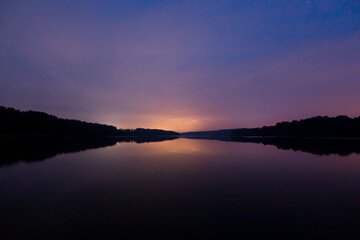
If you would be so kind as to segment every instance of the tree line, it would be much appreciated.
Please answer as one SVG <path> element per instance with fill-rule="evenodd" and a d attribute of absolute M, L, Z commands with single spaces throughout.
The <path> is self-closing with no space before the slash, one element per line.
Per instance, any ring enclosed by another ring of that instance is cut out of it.
<path fill-rule="evenodd" d="M 248 128 L 238 129 L 232 130 L 231 134 L 233 137 L 242 136 L 278 136 L 307 137 L 360 137 L 360 117 L 352 118 L 342 115 L 335 117 L 319 116 L 306 119 L 299 120 L 295 120 L 290 122 L 280 122 L 273 126 L 266 126 L 259 128 Z"/>
<path fill-rule="evenodd" d="M 59 136 L 143 136 L 154 136 L 175 135 L 179 135 L 177 132 L 154 129 L 145 129 L 141 128 L 133 129 L 118 129 L 114 126 L 96 123 L 91 123 L 79 120 L 63 119 L 43 112 L 33 111 L 22 111 L 12 108 L 0 106 L 0 135 L 36 135 Z"/>

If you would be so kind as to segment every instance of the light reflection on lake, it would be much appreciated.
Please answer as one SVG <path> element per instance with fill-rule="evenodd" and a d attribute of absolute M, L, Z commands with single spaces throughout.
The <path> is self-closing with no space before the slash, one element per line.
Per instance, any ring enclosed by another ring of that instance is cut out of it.
<path fill-rule="evenodd" d="M 192 236 L 222 238 L 232 236 L 285 236 L 290 237 L 331 235 L 344 238 L 348 235 L 359 236 L 360 212 L 360 155 L 353 153 L 346 156 L 332 155 L 324 156 L 289 150 L 279 150 L 275 146 L 252 143 L 189 139 L 180 138 L 175 140 L 149 143 L 120 142 L 103 148 L 93 149 L 75 153 L 60 154 L 39 162 L 26 163 L 22 162 L 0 168 L 0 227 L 0 239 L 18 239 L 119 238 L 124 236 L 161 237 L 172 238 L 176 236 L 188 238 Z"/>

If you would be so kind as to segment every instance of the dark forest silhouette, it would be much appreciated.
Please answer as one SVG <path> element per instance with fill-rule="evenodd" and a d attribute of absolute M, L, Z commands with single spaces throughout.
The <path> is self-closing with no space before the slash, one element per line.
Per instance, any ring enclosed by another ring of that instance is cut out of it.
<path fill-rule="evenodd" d="M 176 139 L 180 136 L 178 132 L 150 129 L 118 129 L 113 126 L 95 123 L 90 123 L 77 120 L 62 119 L 42 112 L 26 111 L 26 112 L 0 106 L 0 122 L 1 150 L 10 164 L 19 161 L 25 161 L 42 160 L 60 153 L 75 152 L 87 149 L 109 146 L 113 145 L 117 142 L 132 142 L 141 143 Z M 344 139 L 348 138 L 360 138 L 360 117 L 350 118 L 346 116 L 328 117 L 317 117 L 289 122 L 281 122 L 273 126 L 266 126 L 259 128 L 252 128 L 232 129 L 212 131 L 182 133 L 181 137 L 200 139 L 214 139 L 226 141 L 231 141 L 261 143 L 265 145 L 273 145 L 280 149 L 290 149 L 319 154 L 333 154 L 346 155 L 352 153 L 360 153 L 360 139 Z M 8 163 L 1 161 L 0 166 Z M 27 140 L 25 145 L 22 140 Z M 30 135 L 32 140 L 28 141 Z"/>
<path fill-rule="evenodd" d="M 187 137 L 205 138 L 208 137 L 212 139 L 218 138 L 222 140 L 226 138 L 231 139 L 231 136 L 236 137 L 253 136 L 292 137 L 318 137 L 355 138 L 360 138 L 360 117 L 352 118 L 343 115 L 335 117 L 319 116 L 301 120 L 296 120 L 289 122 L 280 122 L 273 126 L 264 126 L 260 128 L 248 128 L 230 129 L 210 131 L 189 132 L 181 133 L 182 136 Z"/>
<path fill-rule="evenodd" d="M 310 118 L 297 121 L 287 122 L 282 122 L 278 123 L 274 126 L 266 126 L 259 128 L 254 128 L 234 129 L 231 133 L 232 136 L 281 136 L 304 137 L 360 137 L 360 117 L 354 118 L 350 118 L 346 116 L 329 117 L 325 116 L 319 116 Z"/>
<path fill-rule="evenodd" d="M 180 135 L 176 132 L 153 129 L 145 129 L 141 128 L 135 129 L 118 129 L 114 126 L 106 125 L 104 124 L 92 123 L 76 120 L 62 119 L 52 115 L 43 112 L 31 111 L 20 111 L 13 108 L 8 108 L 0 106 L 0 135 L 37 135 L 60 136 L 90 136 L 94 137 L 103 136 L 149 136 Z"/>

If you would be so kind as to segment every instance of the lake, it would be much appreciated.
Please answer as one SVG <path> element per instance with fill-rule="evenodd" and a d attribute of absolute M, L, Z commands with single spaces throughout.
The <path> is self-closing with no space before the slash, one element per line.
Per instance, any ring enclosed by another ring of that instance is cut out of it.
<path fill-rule="evenodd" d="M 220 239 L 261 236 L 265 238 L 285 237 L 292 238 L 329 236 L 341 239 L 360 237 L 360 155 L 354 151 L 342 153 L 302 151 L 298 148 L 281 149 L 275 145 L 252 142 L 241 142 L 178 138 L 164 141 L 116 141 L 101 145 L 81 146 L 73 149 L 74 144 L 61 148 L 57 143 L 52 146 L 42 143 L 33 148 L 31 140 L 11 148 L 7 146 L 2 149 L 3 158 L 0 170 L 0 239 L 93 239 L 146 238 L 187 239 L 191 237 Z"/>

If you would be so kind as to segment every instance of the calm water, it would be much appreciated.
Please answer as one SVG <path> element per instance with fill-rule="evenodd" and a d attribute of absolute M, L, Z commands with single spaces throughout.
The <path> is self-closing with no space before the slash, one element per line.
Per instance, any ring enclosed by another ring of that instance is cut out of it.
<path fill-rule="evenodd" d="M 270 238 L 278 236 L 296 237 L 309 236 L 332 236 L 341 239 L 349 238 L 358 239 L 360 230 L 360 155 L 355 153 L 344 156 L 333 154 L 325 156 L 290 150 L 279 150 L 275 146 L 240 142 L 225 142 L 213 140 L 178 139 L 169 141 L 145 143 L 126 142 L 110 144 L 110 146 L 73 153 L 53 154 L 49 158 L 43 157 L 34 162 L 10 164 L 3 165 L 0 169 L 0 239 L 88 239 L 92 238 L 103 239 L 127 237 L 131 239 L 141 236 L 147 239 L 153 237 L 166 237 L 167 239 L 186 238 L 193 236 L 221 239 L 241 236 L 254 237 L 260 235 Z M 8 153 L 5 157 L 11 157 Z"/>

